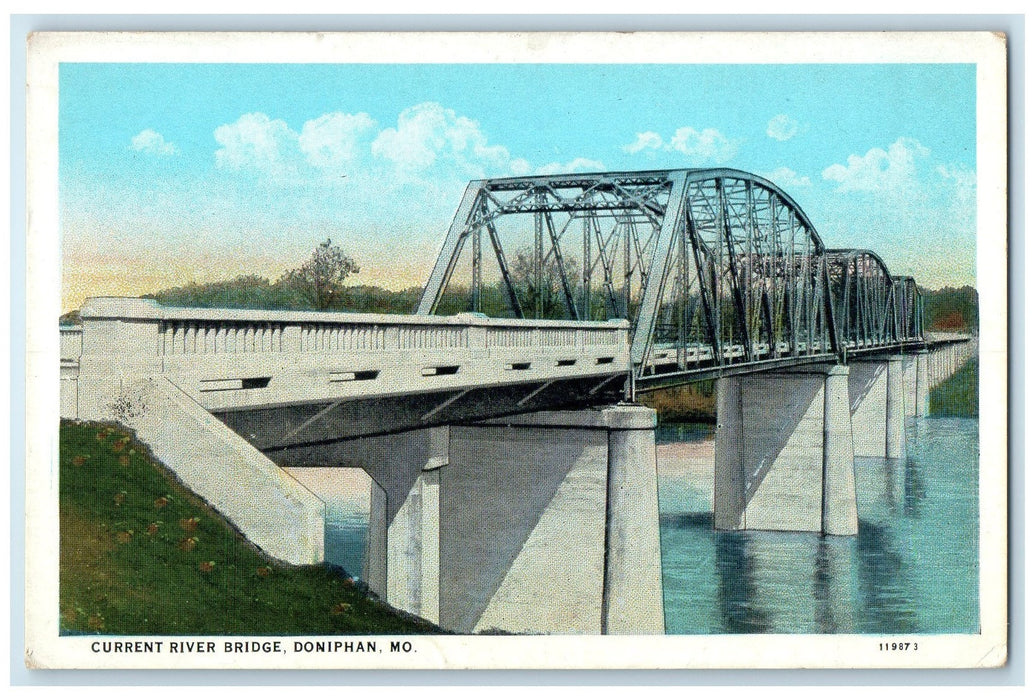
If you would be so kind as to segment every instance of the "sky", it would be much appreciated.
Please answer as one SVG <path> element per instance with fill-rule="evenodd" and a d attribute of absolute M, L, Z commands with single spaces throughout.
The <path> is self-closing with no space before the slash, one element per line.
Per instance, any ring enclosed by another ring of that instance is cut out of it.
<path fill-rule="evenodd" d="M 62 63 L 59 86 L 59 199 L 63 273 L 62 310 L 77 309 L 86 296 L 142 294 L 169 287 L 257 274 L 273 279 L 304 262 L 318 242 L 330 238 L 355 259 L 362 271 L 349 281 L 395 289 L 424 284 L 469 179 L 543 173 L 709 167 L 742 169 L 771 179 L 800 204 L 829 248 L 856 247 L 876 250 L 894 274 L 912 275 L 925 288 L 974 284 L 976 245 L 976 76 L 973 64 L 787 65 L 519 64 L 188 64 Z"/>

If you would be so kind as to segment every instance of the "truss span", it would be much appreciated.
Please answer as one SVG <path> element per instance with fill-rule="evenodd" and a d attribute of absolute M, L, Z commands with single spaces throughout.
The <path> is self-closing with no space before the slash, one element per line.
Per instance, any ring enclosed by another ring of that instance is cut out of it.
<path fill-rule="evenodd" d="M 629 319 L 633 375 L 644 386 L 726 368 L 843 358 L 849 353 L 921 340 L 922 301 L 912 278 L 893 277 L 877 254 L 864 250 L 827 250 L 808 216 L 788 194 L 767 179 L 731 168 L 561 175 L 481 180 L 470 182 L 416 310 L 420 314 L 450 314 L 467 311 L 502 317 L 582 320 Z"/>
<path fill-rule="evenodd" d="M 827 249 L 827 255 L 835 317 L 841 343 L 847 352 L 883 347 L 922 338 L 923 298 L 912 278 L 891 275 L 883 260 L 874 251 L 859 249 Z"/>

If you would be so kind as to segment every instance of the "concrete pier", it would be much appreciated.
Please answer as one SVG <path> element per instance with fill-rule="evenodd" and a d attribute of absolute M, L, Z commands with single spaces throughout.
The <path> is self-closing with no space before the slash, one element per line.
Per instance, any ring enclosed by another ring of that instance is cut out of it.
<path fill-rule="evenodd" d="M 918 353 L 916 357 L 915 411 L 914 415 L 920 417 L 929 415 L 929 397 L 930 391 L 929 360 L 930 356 L 928 351 L 925 350 Z"/>
<path fill-rule="evenodd" d="M 361 468 L 371 477 L 370 522 L 368 540 L 367 582 L 371 590 L 391 605 L 436 622 L 439 614 L 439 543 L 438 502 L 439 470 L 449 462 L 450 427 L 437 427 L 389 435 L 317 445 L 309 445 L 276 452 L 277 463 L 290 467 L 342 467 Z"/>
<path fill-rule="evenodd" d="M 855 534 L 857 529 L 851 419 L 847 366 L 818 366 L 796 370 L 723 378 L 718 381 L 715 481 L 715 528 L 728 530 L 749 529 L 787 531 L 809 531 L 843 535 Z"/>
<path fill-rule="evenodd" d="M 441 539 L 442 592 L 441 623 L 449 629 L 467 632 L 495 629 L 526 633 L 664 633 L 654 433 L 655 411 L 637 406 L 615 406 L 600 410 L 543 412 L 451 430 L 450 463 L 442 472 Z M 514 493 L 524 494 L 520 499 L 506 497 Z"/>
<path fill-rule="evenodd" d="M 638 634 L 664 631 L 661 572 L 659 514 L 655 436 L 656 415 L 653 410 L 645 411 L 629 406 L 611 414 L 608 435 L 607 523 L 605 561 L 604 602 L 602 632 L 608 634 Z"/>
<path fill-rule="evenodd" d="M 851 363 L 848 381 L 852 420 L 854 455 L 861 457 L 877 457 L 897 459 L 905 457 L 904 402 L 902 383 L 903 356 L 897 355 L 890 357 Z"/>
<path fill-rule="evenodd" d="M 904 411 L 906 416 L 913 416 L 917 415 L 917 389 L 918 363 L 916 354 L 907 353 L 903 355 L 903 381 L 902 385 L 904 406 Z"/>
<path fill-rule="evenodd" d="M 657 415 L 649 408 L 622 405 L 599 409 L 542 412 L 471 425 L 444 427 L 281 452 L 277 460 L 299 466 L 320 463 L 363 467 L 372 477 L 368 572 L 370 586 L 390 604 L 462 633 L 496 630 L 521 633 L 656 634 L 664 633 L 654 431 Z"/>

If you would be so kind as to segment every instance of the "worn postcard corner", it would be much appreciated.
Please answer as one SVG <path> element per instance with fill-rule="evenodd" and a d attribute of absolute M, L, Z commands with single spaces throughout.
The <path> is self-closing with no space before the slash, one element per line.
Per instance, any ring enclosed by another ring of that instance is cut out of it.
<path fill-rule="evenodd" d="M 1006 662 L 1006 366 L 1005 37 L 988 33 L 717 34 L 40 33 L 28 37 L 28 222 L 26 661 L 27 668 L 365 668 L 980 668 Z"/>

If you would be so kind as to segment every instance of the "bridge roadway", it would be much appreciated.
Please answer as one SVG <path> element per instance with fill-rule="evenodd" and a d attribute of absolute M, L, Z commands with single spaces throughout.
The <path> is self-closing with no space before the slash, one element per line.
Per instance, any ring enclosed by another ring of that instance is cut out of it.
<path fill-rule="evenodd" d="M 629 391 L 628 323 L 495 319 L 464 313 L 451 317 L 171 308 L 146 299 L 91 298 L 81 310 L 82 325 L 61 329 L 62 415 L 95 415 L 113 400 L 110 389 L 132 375 L 162 375 L 188 397 L 262 451 L 554 409 L 613 403 Z M 638 392 L 717 377 L 836 362 L 836 355 L 800 343 L 795 354 L 786 343 L 778 343 L 774 354 L 765 343 L 757 343 L 750 361 L 742 345 L 725 344 L 721 362 L 709 346 L 690 347 L 684 352 L 688 368 L 678 372 L 675 347 L 658 346 L 636 383 Z M 963 341 L 956 336 L 883 346 L 846 347 L 849 358 L 916 351 Z"/>

